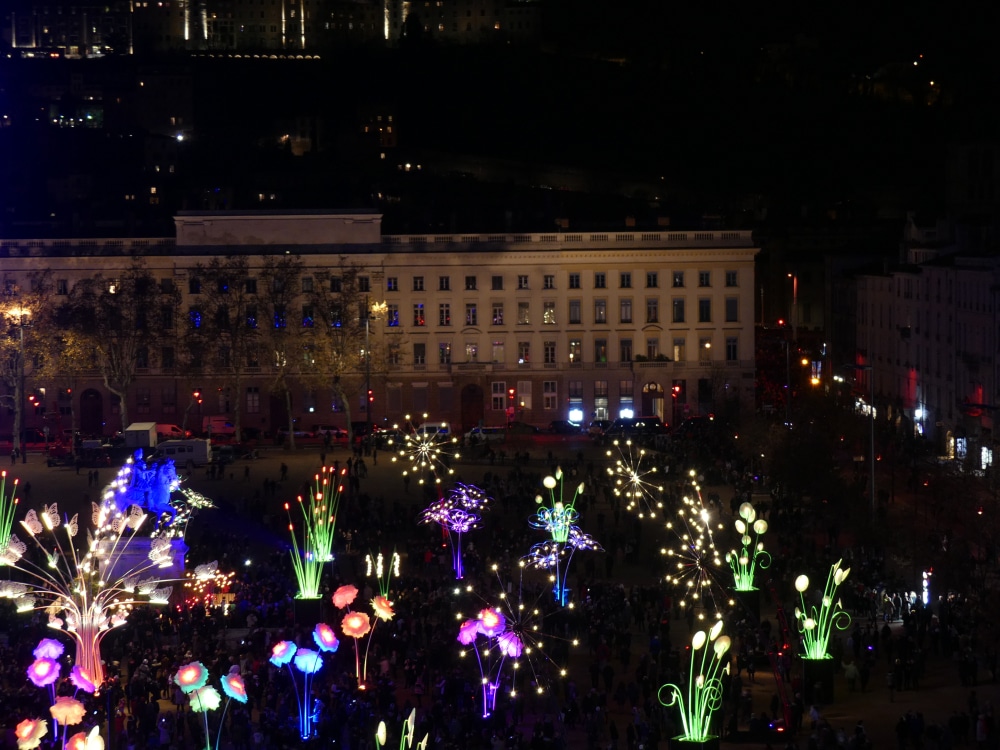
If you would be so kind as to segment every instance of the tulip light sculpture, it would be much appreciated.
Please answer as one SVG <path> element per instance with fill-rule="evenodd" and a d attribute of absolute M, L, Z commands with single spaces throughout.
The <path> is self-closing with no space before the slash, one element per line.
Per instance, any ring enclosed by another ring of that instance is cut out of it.
<path fill-rule="evenodd" d="M 676 739 L 687 742 L 704 742 L 711 738 L 711 716 L 721 705 L 723 697 L 723 686 L 720 674 L 729 672 L 729 661 L 726 655 L 732 645 L 729 636 L 721 635 L 722 621 L 717 621 L 708 632 L 697 630 L 692 639 L 689 672 L 685 690 L 675 684 L 669 683 L 662 686 L 658 692 L 658 700 L 667 707 L 677 705 L 680 716 L 682 732 Z M 668 695 L 665 701 L 663 694 L 665 690 Z"/>
<path fill-rule="evenodd" d="M 735 522 L 735 528 L 740 535 L 741 549 L 739 553 L 734 550 L 727 553 L 726 560 L 729 564 L 733 574 L 735 590 L 741 592 L 753 591 L 757 589 L 754 582 L 756 568 L 765 569 L 769 567 L 771 561 L 770 554 L 765 551 L 761 536 L 766 533 L 768 526 L 766 519 L 756 517 L 756 512 L 752 504 L 746 502 L 741 504 L 738 511 L 739 517 Z M 751 531 L 755 536 L 751 537 Z"/>
<path fill-rule="evenodd" d="M 292 540 L 291 557 L 298 586 L 297 599 L 319 599 L 322 574 L 325 565 L 333 560 L 333 548 L 338 509 L 343 488 L 334 468 L 324 466 L 320 473 L 315 475 L 313 488 L 307 500 L 298 495 L 297 501 L 303 520 L 302 543 L 291 519 L 290 503 L 285 503 L 284 507 L 289 517 L 289 529 Z"/>
<path fill-rule="evenodd" d="M 830 569 L 819 607 L 814 605 L 807 607 L 804 594 L 809 588 L 810 582 L 808 576 L 800 575 L 795 581 L 795 588 L 799 592 L 801 607 L 795 607 L 795 616 L 799 629 L 802 634 L 805 653 L 803 658 L 810 660 L 830 659 L 828 648 L 832 627 L 836 626 L 840 630 L 845 630 L 850 624 L 851 619 L 847 612 L 843 610 L 841 601 L 835 598 L 838 587 L 848 576 L 850 569 L 844 569 L 840 567 L 842 560 L 838 560 Z"/>
<path fill-rule="evenodd" d="M 400 739 L 399 750 L 409 750 L 414 747 L 413 743 L 416 726 L 416 709 L 412 709 L 408 717 L 403 722 Z M 386 744 L 388 738 L 386 725 L 384 721 L 380 721 L 375 734 L 376 750 L 383 750 Z M 429 740 L 429 736 L 425 734 L 424 738 L 418 742 L 416 746 L 417 750 L 425 750 Z"/>

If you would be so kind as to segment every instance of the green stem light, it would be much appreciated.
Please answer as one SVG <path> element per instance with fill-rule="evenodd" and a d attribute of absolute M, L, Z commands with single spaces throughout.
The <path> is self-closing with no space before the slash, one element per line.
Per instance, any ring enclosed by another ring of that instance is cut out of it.
<path fill-rule="evenodd" d="M 670 683 L 663 685 L 658 692 L 658 700 L 667 707 L 678 705 L 683 733 L 676 738 L 683 741 L 704 742 L 710 738 L 711 720 L 712 714 L 721 706 L 723 694 L 721 673 L 728 673 L 729 661 L 723 658 L 731 646 L 730 637 L 720 635 L 723 626 L 722 621 L 717 621 L 708 633 L 699 630 L 693 637 L 686 692 L 676 684 Z M 668 695 L 665 701 L 662 694 L 665 690 Z"/>
<path fill-rule="evenodd" d="M 829 642 L 833 627 L 843 631 L 850 625 L 851 619 L 847 612 L 843 610 L 841 600 L 835 598 L 838 587 L 848 576 L 850 569 L 844 569 L 840 567 L 842 560 L 838 560 L 830 569 L 819 608 L 814 605 L 807 608 L 804 596 L 809 587 L 809 577 L 801 574 L 795 581 L 795 587 L 800 596 L 801 608 L 795 607 L 795 616 L 799 629 L 803 636 L 804 658 L 815 660 L 831 658 L 828 651 Z"/>
<path fill-rule="evenodd" d="M 333 467 L 323 467 L 320 473 L 314 476 L 314 488 L 307 499 L 296 498 L 303 517 L 303 529 L 301 545 L 291 519 L 290 504 L 285 502 L 285 509 L 289 516 L 289 529 L 292 539 L 292 563 L 299 590 L 296 599 L 320 599 L 320 587 L 324 565 L 333 560 L 333 545 L 335 538 L 335 528 L 342 489 Z"/>
<path fill-rule="evenodd" d="M 760 539 L 768 529 L 767 521 L 762 518 L 757 519 L 755 509 L 748 501 L 739 507 L 739 517 L 735 522 L 736 531 L 741 535 L 741 549 L 739 553 L 734 550 L 727 553 L 726 558 L 733 574 L 735 591 L 752 591 L 757 589 L 754 583 L 756 568 L 767 569 L 771 562 L 771 555 L 766 552 Z M 751 532 L 755 535 L 752 539 Z"/>

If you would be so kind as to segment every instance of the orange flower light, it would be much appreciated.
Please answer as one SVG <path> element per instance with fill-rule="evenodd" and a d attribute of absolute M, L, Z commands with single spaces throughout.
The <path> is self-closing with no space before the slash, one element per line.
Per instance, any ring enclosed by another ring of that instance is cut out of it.
<path fill-rule="evenodd" d="M 66 750 L 105 750 L 105 744 L 103 739 L 99 733 L 99 727 L 94 727 L 89 734 L 82 732 L 72 735 L 66 742 Z"/>
<path fill-rule="evenodd" d="M 371 630 L 370 620 L 367 614 L 356 612 L 345 616 L 342 622 L 342 629 L 345 635 L 357 639 L 361 638 Z"/>
<path fill-rule="evenodd" d="M 31 750 L 39 746 L 42 738 L 46 735 L 48 728 L 46 722 L 40 719 L 26 719 L 19 723 L 15 729 L 15 736 L 19 750 Z"/>
<path fill-rule="evenodd" d="M 63 696 L 56 697 L 55 703 L 50 706 L 50 712 L 53 718 L 62 725 L 74 725 L 80 723 L 86 714 L 86 710 L 83 704 L 79 701 L 71 697 Z"/>
<path fill-rule="evenodd" d="M 379 595 L 374 597 L 371 604 L 375 614 L 378 618 L 384 621 L 389 621 L 394 617 L 394 613 L 391 602 L 384 596 Z"/>
<path fill-rule="evenodd" d="M 355 599 L 358 593 L 358 589 L 352 585 L 342 585 L 334 593 L 332 599 L 335 606 L 341 609 L 350 605 Z"/>

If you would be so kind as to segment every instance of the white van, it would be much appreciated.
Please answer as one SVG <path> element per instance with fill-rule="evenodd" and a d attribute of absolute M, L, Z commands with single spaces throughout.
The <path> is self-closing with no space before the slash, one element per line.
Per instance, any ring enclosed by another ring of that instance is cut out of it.
<path fill-rule="evenodd" d="M 181 439 L 177 440 L 168 440 L 160 443 L 153 455 L 153 459 L 162 458 L 169 458 L 173 460 L 176 467 L 180 469 L 190 469 L 208 464 L 212 459 L 212 452 L 211 441 L 207 439 Z"/>
<path fill-rule="evenodd" d="M 425 422 L 420 424 L 416 431 L 418 435 L 431 434 L 437 434 L 439 439 L 446 440 L 451 439 L 453 434 L 450 423 L 446 422 Z"/>
<path fill-rule="evenodd" d="M 478 426 L 471 429 L 465 436 L 466 442 L 470 445 L 477 445 L 485 443 L 502 442 L 506 436 L 506 428 L 499 426 L 486 426 L 480 427 Z"/>

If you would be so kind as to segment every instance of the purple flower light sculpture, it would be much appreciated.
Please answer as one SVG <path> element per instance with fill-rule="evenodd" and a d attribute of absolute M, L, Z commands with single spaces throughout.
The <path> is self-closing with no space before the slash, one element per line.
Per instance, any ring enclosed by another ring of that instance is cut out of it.
<path fill-rule="evenodd" d="M 553 584 L 553 593 L 556 600 L 561 606 L 567 606 L 569 595 L 567 584 L 569 565 L 576 550 L 603 551 L 603 547 L 588 534 L 584 533 L 576 526 L 570 526 L 564 542 L 552 539 L 534 545 L 524 559 L 525 566 L 532 568 L 551 570 L 550 579 Z"/>
<path fill-rule="evenodd" d="M 494 710 L 502 669 L 506 659 L 518 659 L 524 650 L 523 641 L 516 631 L 509 628 L 507 618 L 496 608 L 485 608 L 474 618 L 466 621 L 460 626 L 457 640 L 462 644 L 469 647 L 476 656 L 481 675 L 483 710 L 483 718 L 489 717 Z M 485 643 L 481 650 L 477 641 L 481 637 L 485 639 Z"/>
<path fill-rule="evenodd" d="M 462 579 L 464 575 L 462 559 L 462 534 L 476 527 L 481 520 L 481 512 L 487 508 L 492 499 L 476 486 L 457 483 L 447 494 L 436 500 L 421 513 L 421 523 L 435 523 L 442 527 L 443 536 L 447 538 L 451 548 L 454 572 L 457 579 Z"/>

